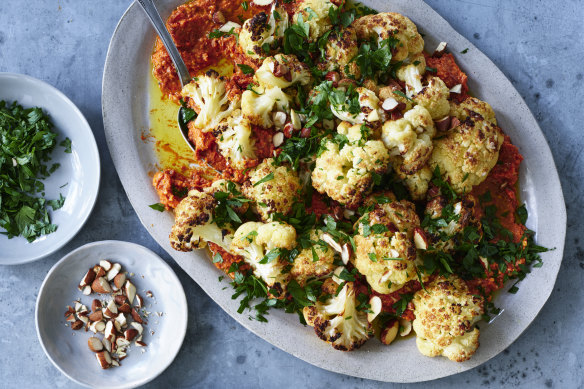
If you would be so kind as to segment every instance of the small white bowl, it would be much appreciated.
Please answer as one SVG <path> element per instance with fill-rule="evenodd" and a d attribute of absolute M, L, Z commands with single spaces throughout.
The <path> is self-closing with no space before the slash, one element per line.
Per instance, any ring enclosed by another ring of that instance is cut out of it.
<path fill-rule="evenodd" d="M 60 371 L 72 380 L 82 385 L 92 387 L 105 387 L 110 389 L 135 387 L 147 383 L 163 372 L 172 362 L 180 349 L 186 333 L 188 312 L 185 294 L 180 281 L 167 263 L 149 249 L 132 243 L 117 241 L 101 241 L 85 245 L 71 252 L 54 265 L 47 275 L 40 289 L 37 300 L 35 318 L 38 338 L 47 356 Z M 122 366 L 103 370 L 99 366 L 93 352 L 88 349 L 87 340 L 94 332 L 82 330 L 75 331 L 66 325 L 64 314 L 67 306 L 78 298 L 91 310 L 91 301 L 101 295 L 93 294 L 85 296 L 76 288 L 87 270 L 103 259 L 120 263 L 136 287 L 139 294 L 143 297 L 146 309 L 150 313 L 146 320 L 148 324 L 144 326 L 143 340 L 148 346 L 143 348 L 131 346 L 127 357 L 121 362 Z M 152 291 L 153 298 L 147 297 L 146 291 Z"/>
<path fill-rule="evenodd" d="M 58 199 L 60 193 L 66 198 L 62 208 L 54 211 L 49 208 L 52 223 L 58 226 L 55 232 L 40 237 L 30 244 L 24 237 L 16 237 L 9 239 L 4 235 L 0 235 L 0 265 L 22 264 L 42 258 L 56 251 L 70 241 L 83 226 L 93 210 L 98 194 L 100 179 L 100 162 L 98 148 L 90 126 L 80 110 L 61 92 L 47 83 L 26 75 L 11 73 L 0 73 L 0 100 L 6 100 L 9 104 L 16 101 L 25 108 L 40 107 L 48 114 L 54 126 L 54 131 L 58 133 L 57 144 L 67 137 L 72 141 L 71 153 L 65 153 L 63 147 L 56 146 L 49 164 L 59 163 L 60 167 L 49 177 L 43 180 L 47 199 Z"/>

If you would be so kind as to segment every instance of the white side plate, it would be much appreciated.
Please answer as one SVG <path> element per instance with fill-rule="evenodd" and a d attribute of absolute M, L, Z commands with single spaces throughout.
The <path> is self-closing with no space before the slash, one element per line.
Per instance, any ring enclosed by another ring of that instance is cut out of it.
<path fill-rule="evenodd" d="M 468 54 L 455 56 L 463 70 L 468 73 L 470 90 L 478 97 L 487 101 L 494 107 L 500 125 L 525 157 L 520 173 L 521 199 L 526 201 L 529 213 L 528 227 L 536 231 L 538 243 L 556 250 L 543 254 L 544 266 L 533 271 L 521 284 L 518 294 L 501 293 L 495 302 L 505 311 L 490 325 L 481 324 L 481 346 L 469 362 L 456 363 L 443 358 L 427 358 L 418 352 L 413 338 L 385 346 L 373 339 L 359 350 L 348 353 L 337 351 L 316 337 L 312 328 L 300 325 L 296 316 L 277 311 L 269 314 L 267 323 L 248 320 L 248 314 L 237 314 L 238 302 L 231 299 L 232 291 L 225 280 L 221 283 L 216 280 L 221 273 L 212 265 L 204 252 L 183 253 L 172 250 L 167 239 L 173 223 L 172 213 L 154 211 L 147 206 L 159 201 L 148 173 L 155 169 L 157 161 L 152 145 L 141 140 L 141 132 L 149 129 L 149 96 L 150 58 L 156 35 L 140 6 L 134 3 L 122 18 L 111 40 L 104 73 L 102 101 L 105 131 L 111 156 L 129 199 L 145 227 L 162 247 L 166 249 L 188 274 L 228 313 L 241 324 L 270 343 L 301 359 L 328 370 L 364 378 L 393 382 L 418 382 L 451 375 L 476 367 L 498 354 L 515 341 L 534 319 L 552 292 L 562 258 L 566 226 L 565 207 L 560 183 L 551 152 L 536 121 L 517 91 L 496 66 L 470 42 L 460 35 L 440 16 L 421 0 L 366 0 L 365 4 L 379 11 L 399 12 L 411 18 L 425 34 L 426 49 L 432 52 L 440 41 L 447 41 L 452 53 L 457 53 L 469 47 Z M 180 0 L 161 0 L 156 3 L 164 18 L 179 4 Z"/>
<path fill-rule="evenodd" d="M 41 237 L 31 243 L 21 236 L 9 239 L 4 235 L 0 235 L 0 265 L 21 264 L 42 258 L 56 251 L 72 239 L 82 227 L 88 218 L 95 204 L 98 194 L 100 178 L 100 162 L 98 150 L 91 128 L 78 108 L 60 91 L 44 82 L 26 75 L 9 73 L 0 73 L 0 100 L 5 100 L 9 103 L 16 101 L 25 108 L 40 107 L 48 114 L 55 127 L 54 131 L 58 133 L 57 144 L 67 137 L 72 140 L 72 153 L 65 153 L 63 147 L 56 145 L 50 163 L 60 163 L 60 167 L 49 177 L 45 180 L 45 199 L 58 199 L 61 193 L 66 199 L 63 207 L 55 212 L 49 207 L 51 222 L 59 226 L 56 232 Z"/>
<path fill-rule="evenodd" d="M 85 245 L 66 255 L 48 273 L 41 287 L 37 300 L 35 316 L 37 334 L 44 351 L 53 364 L 64 374 L 72 380 L 84 386 L 114 389 L 140 386 L 152 380 L 164 371 L 172 362 L 179 351 L 186 333 L 188 313 L 185 293 L 179 280 L 169 265 L 156 254 L 144 247 L 132 243 L 117 241 L 102 241 Z M 123 269 L 135 275 L 129 277 L 136 286 L 138 294 L 143 297 L 146 309 L 150 313 L 146 320 L 148 324 L 144 326 L 143 340 L 147 345 L 142 353 L 142 348 L 133 346 L 129 349 L 127 357 L 121 362 L 122 366 L 103 370 L 99 366 L 93 352 L 89 350 L 87 341 L 93 334 L 82 329 L 77 331 L 65 326 L 64 314 L 67 305 L 78 299 L 90 309 L 94 298 L 107 298 L 96 294 L 85 296 L 76 288 L 80 281 L 89 268 L 99 263 L 104 258 L 121 264 Z M 151 290 L 154 298 L 148 298 L 146 292 Z M 161 317 L 155 312 L 162 312 Z"/>

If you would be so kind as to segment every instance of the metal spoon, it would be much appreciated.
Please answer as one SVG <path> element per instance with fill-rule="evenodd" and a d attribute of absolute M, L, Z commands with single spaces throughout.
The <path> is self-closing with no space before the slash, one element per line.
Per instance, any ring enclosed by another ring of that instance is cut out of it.
<path fill-rule="evenodd" d="M 147 15 L 161 40 L 166 48 L 169 55 L 175 67 L 179 77 L 180 82 L 183 87 L 189 83 L 192 79 L 186 66 L 176 46 L 152 0 L 137 0 Z M 188 128 L 186 124 L 183 120 L 183 108 L 181 107 L 178 112 L 177 122 L 182 136 L 192 150 L 195 151 L 195 149 L 188 137 Z"/>

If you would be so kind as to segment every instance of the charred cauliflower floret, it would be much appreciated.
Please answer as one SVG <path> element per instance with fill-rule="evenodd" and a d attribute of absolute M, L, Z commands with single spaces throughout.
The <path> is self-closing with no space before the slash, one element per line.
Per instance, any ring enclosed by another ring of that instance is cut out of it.
<path fill-rule="evenodd" d="M 437 196 L 433 198 L 426 204 L 425 213 L 431 221 L 425 224 L 424 229 L 431 245 L 436 249 L 442 251 L 448 251 L 453 250 L 456 245 L 458 236 L 463 233 L 465 228 L 472 225 L 480 229 L 481 225 L 475 212 L 475 207 L 477 204 L 477 200 L 474 196 L 469 194 L 464 196 L 461 200 L 451 205 L 445 196 Z M 431 222 L 435 220 L 443 221 L 440 225 Z"/>
<path fill-rule="evenodd" d="M 458 194 L 470 192 L 474 186 L 484 181 L 490 171 L 495 165 L 499 156 L 499 151 L 504 139 L 501 129 L 492 123 L 485 120 L 478 114 L 471 112 L 471 116 L 468 117 L 457 126 L 442 137 L 434 141 L 434 148 L 429 161 L 432 170 L 439 166 L 440 171 L 450 182 L 453 188 Z"/>
<path fill-rule="evenodd" d="M 356 253 L 353 264 L 366 278 L 372 289 L 379 293 L 386 294 L 399 289 L 410 280 L 416 279 L 417 275 L 415 263 L 416 257 L 416 250 L 413 240 L 413 233 L 415 228 L 419 228 L 420 223 L 413 204 L 407 201 L 401 200 L 377 205 L 372 211 L 362 217 L 357 223 L 358 234 L 354 237 L 356 248 Z"/>
<path fill-rule="evenodd" d="M 297 172 L 283 165 L 279 166 L 274 166 L 274 160 L 272 158 L 263 160 L 254 170 L 250 172 L 249 178 L 242 186 L 242 193 L 249 199 L 253 200 L 254 204 L 252 206 L 255 212 L 259 214 L 262 220 L 266 221 L 270 220 L 271 215 L 276 212 L 284 214 L 289 213 L 301 187 L 300 181 Z"/>
<path fill-rule="evenodd" d="M 280 87 L 273 87 L 267 88 L 256 86 L 249 90 L 244 91 L 241 97 L 241 108 L 243 116 L 251 123 L 266 128 L 273 126 L 272 116 L 272 112 L 277 111 L 282 111 L 287 112 L 292 98 L 284 92 Z"/>
<path fill-rule="evenodd" d="M 314 42 L 322 35 L 332 28 L 332 24 L 329 18 L 329 11 L 331 8 L 335 10 L 338 9 L 337 5 L 328 0 L 304 0 L 298 7 L 293 17 L 293 21 L 296 25 L 302 22 L 308 25 L 308 38 L 309 42 Z"/>
<path fill-rule="evenodd" d="M 397 13 L 379 13 L 377 14 L 364 16 L 354 21 L 352 25 L 356 30 L 358 39 L 363 40 L 368 40 L 372 38 L 377 38 L 379 42 L 391 38 L 399 40 L 393 51 L 392 62 L 404 61 L 409 57 L 422 52 L 424 46 L 424 42 L 415 25 L 409 18 Z"/>
<path fill-rule="evenodd" d="M 351 113 L 346 103 L 338 106 L 331 104 L 331 112 L 339 119 L 352 124 L 358 124 L 367 123 L 372 125 L 380 122 L 382 117 L 379 111 L 379 99 L 373 91 L 363 87 L 359 87 L 354 90 L 358 95 L 358 100 L 360 108 L 360 113 Z"/>
<path fill-rule="evenodd" d="M 323 61 L 321 65 L 326 71 L 340 71 L 344 77 L 353 77 L 357 80 L 361 74 L 360 69 L 356 62 L 352 61 L 358 54 L 358 46 L 355 29 L 351 27 L 349 27 L 341 31 L 332 31 L 328 38 L 325 48 L 325 53 Z"/>
<path fill-rule="evenodd" d="M 304 286 L 309 278 L 320 278 L 329 275 L 335 268 L 334 262 L 335 258 L 334 251 L 326 244 L 322 240 L 323 231 L 313 229 L 310 233 L 310 240 L 314 243 L 312 247 L 302 249 L 298 255 L 294 260 L 290 273 L 292 277 L 298 282 L 300 286 Z"/>
<path fill-rule="evenodd" d="M 450 103 L 450 115 L 458 118 L 459 120 L 464 121 L 468 117 L 474 115 L 471 113 L 479 114 L 484 119 L 492 124 L 497 125 L 495 114 L 492 108 L 489 103 L 480 100 L 474 97 L 467 97 L 463 102 L 459 103 L 454 102 L 454 101 Z"/>
<path fill-rule="evenodd" d="M 213 70 L 209 70 L 206 74 L 198 77 L 184 87 L 181 93 L 186 102 L 194 107 L 198 114 L 194 122 L 194 126 L 205 132 L 212 130 L 222 121 L 229 117 L 240 105 L 240 95 L 229 96 L 226 90 L 224 78 L 219 76 L 217 72 Z"/>
<path fill-rule="evenodd" d="M 412 174 L 421 169 L 426 163 L 431 156 L 433 147 L 432 140 L 436 131 L 431 115 L 423 106 L 415 106 L 414 108 L 406 112 L 402 119 L 386 121 L 383 125 L 381 139 L 392 157 L 398 157 L 393 167 L 406 174 Z"/>
<path fill-rule="evenodd" d="M 265 45 L 270 45 L 281 40 L 284 35 L 284 31 L 288 28 L 288 14 L 284 9 L 278 8 L 274 8 L 270 15 L 264 12 L 260 12 L 244 22 L 243 26 L 240 32 L 238 41 L 240 47 L 245 54 L 253 58 L 259 58 L 267 55 L 264 49 Z"/>
<path fill-rule="evenodd" d="M 224 179 L 218 179 L 211 184 L 211 186 L 204 188 L 204 192 L 213 196 L 215 196 L 216 193 L 221 192 L 228 194 L 228 199 L 233 198 L 234 194 L 241 194 L 240 191 L 241 190 L 240 185 L 231 181 Z M 249 207 L 249 202 L 245 202 L 240 205 L 233 207 L 236 213 L 241 214 L 245 213 Z"/>
<path fill-rule="evenodd" d="M 212 242 L 228 250 L 230 245 L 232 234 L 229 227 L 221 228 L 213 222 L 213 211 L 216 205 L 216 201 L 212 195 L 207 193 L 191 190 L 188 194 L 178 205 L 174 210 L 175 216 L 175 222 L 173 226 L 169 237 L 172 248 L 179 251 L 190 251 L 194 249 L 205 248 L 207 242 Z"/>
<path fill-rule="evenodd" d="M 419 350 L 423 355 L 433 357 L 441 355 L 446 357 L 453 361 L 461 362 L 469 359 L 475 352 L 479 345 L 479 328 L 473 328 L 475 323 L 479 320 L 484 312 L 484 302 L 481 297 L 471 294 L 463 280 L 452 275 L 447 279 L 441 276 L 425 286 L 425 290 L 421 290 L 415 293 L 413 301 L 415 308 L 414 313 L 416 318 L 413 322 L 413 328 L 417 336 L 416 342 Z"/>
<path fill-rule="evenodd" d="M 290 279 L 290 274 L 285 272 L 284 270 L 288 262 L 280 256 L 280 249 L 293 249 L 296 243 L 296 233 L 295 228 L 285 223 L 273 222 L 265 224 L 258 222 L 248 222 L 241 225 L 235 232 L 230 248 L 233 252 L 243 257 L 245 262 L 251 266 L 255 275 L 265 281 L 268 287 L 276 290 L 281 293 L 285 290 L 286 286 Z"/>
<path fill-rule="evenodd" d="M 416 54 L 409 63 L 401 66 L 396 73 L 397 78 L 406 84 L 406 95 L 410 98 L 419 93 L 423 90 L 422 78 L 426 70 L 426 64 L 424 56 L 421 54 Z"/>
<path fill-rule="evenodd" d="M 296 84 L 306 85 L 310 83 L 312 78 L 310 71 L 307 65 L 301 62 L 293 55 L 276 54 L 275 56 L 266 58 L 260 67 L 255 73 L 255 78 L 261 86 L 266 88 L 277 87 L 283 89 Z"/>
<path fill-rule="evenodd" d="M 398 176 L 403 182 L 411 196 L 413 200 L 419 201 L 425 199 L 428 190 L 429 184 L 432 178 L 432 172 L 428 166 L 423 166 L 421 169 L 411 174 L 406 174 L 399 169 L 395 169 Z"/>
<path fill-rule="evenodd" d="M 236 110 L 233 115 L 226 120 L 220 123 L 213 131 L 219 151 L 225 158 L 231 167 L 241 170 L 245 169 L 249 160 L 257 158 L 256 157 L 252 136 L 252 129 L 249 121 L 242 116 L 240 111 Z"/>
<path fill-rule="evenodd" d="M 433 120 L 437 120 L 449 115 L 450 109 L 450 105 L 449 101 L 450 91 L 444 82 L 439 77 L 431 77 L 427 85 L 417 94 L 412 97 L 415 103 L 427 109 Z"/>
<path fill-rule="evenodd" d="M 339 293 L 335 295 L 338 285 L 329 278 L 323 286 L 325 293 L 332 295 L 323 303 L 319 301 L 313 306 L 305 307 L 303 312 L 306 323 L 314 327 L 316 333 L 319 338 L 331 344 L 335 349 L 345 351 L 352 351 L 362 346 L 372 335 L 372 329 L 365 312 L 357 310 L 358 302 L 356 298 L 356 293 L 353 282 L 349 282 L 345 284 Z"/>
<path fill-rule="evenodd" d="M 371 140 L 363 142 L 360 137 L 355 136 L 351 142 L 340 149 L 338 144 L 330 140 L 325 141 L 324 146 L 325 150 L 316 160 L 315 167 L 312 173 L 312 185 L 320 193 L 325 193 L 333 199 L 351 208 L 357 207 L 363 200 L 373 185 L 372 173 L 381 174 L 387 170 L 389 158 L 387 150 L 381 141 Z M 349 133 L 354 134 L 361 131 L 361 124 L 350 127 Z"/>

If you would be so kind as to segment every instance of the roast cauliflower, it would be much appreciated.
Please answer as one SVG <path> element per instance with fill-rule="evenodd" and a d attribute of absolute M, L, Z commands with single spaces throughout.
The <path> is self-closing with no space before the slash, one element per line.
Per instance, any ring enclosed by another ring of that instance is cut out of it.
<path fill-rule="evenodd" d="M 284 9 L 276 7 L 272 11 L 270 15 L 263 12 L 258 13 L 251 18 L 245 21 L 239 35 L 238 43 L 244 53 L 253 58 L 259 58 L 268 55 L 264 47 L 270 47 L 272 44 L 280 42 L 284 35 L 284 31 L 288 28 L 288 14 Z"/>
<path fill-rule="evenodd" d="M 335 252 L 326 244 L 322 240 L 323 231 L 313 229 L 310 232 L 310 239 L 313 244 L 312 246 L 301 250 L 294 260 L 290 273 L 293 278 L 298 282 L 300 286 L 304 286 L 307 280 L 311 278 L 320 278 L 332 273 L 335 268 L 334 262 L 335 258 Z"/>
<path fill-rule="evenodd" d="M 337 5 L 328 0 L 306 0 L 299 4 L 293 18 L 294 23 L 299 24 L 299 22 L 304 23 L 308 26 L 308 39 L 311 43 L 315 41 L 321 36 L 332 28 L 332 24 L 329 18 L 329 11 L 331 8 L 335 10 L 338 9 Z"/>
<path fill-rule="evenodd" d="M 241 170 L 245 169 L 249 160 L 257 158 L 256 157 L 252 136 L 252 129 L 250 123 L 242 116 L 240 111 L 236 110 L 233 115 L 226 120 L 220 123 L 213 131 L 219 151 L 225 158 L 231 167 Z"/>
<path fill-rule="evenodd" d="M 484 302 L 482 297 L 471 294 L 465 282 L 452 274 L 448 279 L 441 276 L 425 286 L 425 290 L 416 291 L 413 299 L 415 319 L 412 324 L 417 336 L 416 342 L 419 350 L 423 355 L 433 357 L 442 355 L 454 361 L 461 362 L 469 359 L 475 352 L 479 345 L 479 328 L 473 328 L 475 323 L 479 320 L 484 312 Z"/>
<path fill-rule="evenodd" d="M 273 87 L 267 88 L 259 86 L 255 86 L 250 90 L 244 91 L 241 97 L 241 108 L 243 116 L 251 123 L 266 128 L 273 126 L 272 115 L 272 111 L 281 111 L 288 112 L 291 97 L 284 92 L 280 87 Z"/>
<path fill-rule="evenodd" d="M 255 169 L 250 172 L 249 178 L 242 186 L 242 192 L 245 197 L 254 201 L 252 206 L 253 210 L 260 215 L 261 219 L 265 221 L 269 220 L 272 214 L 276 212 L 284 214 L 289 213 L 295 200 L 298 196 L 301 186 L 297 172 L 284 165 L 279 166 L 275 166 L 273 158 L 263 160 Z"/>
<path fill-rule="evenodd" d="M 403 200 L 376 205 L 372 211 L 362 217 L 357 223 L 357 234 L 354 238 L 356 247 L 356 254 L 353 260 L 355 266 L 359 272 L 365 276 L 372 289 L 379 293 L 386 294 L 399 289 L 410 280 L 416 279 L 417 273 L 415 264 L 416 256 L 416 250 L 413 240 L 413 233 L 415 228 L 419 228 L 420 223 L 413 204 L 407 201 Z"/>
<path fill-rule="evenodd" d="M 391 157 L 401 157 L 396 159 L 398 161 L 397 165 L 399 170 L 406 174 L 412 174 L 421 169 L 426 163 L 431 156 L 433 147 L 432 140 L 436 132 L 433 120 L 429 112 L 423 107 L 418 105 L 406 112 L 402 119 L 387 121 L 383 124 L 381 138 L 384 144 L 388 149 Z"/>
<path fill-rule="evenodd" d="M 424 56 L 421 54 L 416 54 L 409 63 L 401 66 L 396 72 L 397 78 L 406 84 L 406 95 L 410 98 L 416 94 L 420 93 L 423 89 L 422 78 L 426 70 L 426 64 Z"/>
<path fill-rule="evenodd" d="M 251 266 L 255 275 L 264 281 L 268 287 L 276 290 L 280 293 L 284 291 L 290 279 L 290 274 L 285 272 L 285 268 L 288 263 L 281 255 L 280 249 L 293 249 L 296 243 L 296 232 L 294 228 L 288 224 L 276 222 L 271 222 L 266 224 L 258 222 L 248 222 L 243 224 L 236 230 L 230 247 L 231 251 L 243 257 L 244 261 Z"/>
<path fill-rule="evenodd" d="M 412 97 L 415 103 L 427 109 L 433 120 L 441 119 L 448 115 L 450 111 L 450 105 L 449 100 L 450 93 L 449 89 L 441 79 L 437 77 L 431 77 L 427 85 L 417 94 Z"/>
<path fill-rule="evenodd" d="M 325 141 L 323 145 L 325 150 L 316 160 L 315 167 L 312 173 L 312 185 L 320 193 L 325 193 L 333 199 L 351 208 L 357 207 L 371 188 L 373 183 L 373 173 L 382 174 L 387 170 L 389 158 L 387 150 L 381 141 L 376 140 L 362 141 L 359 137 L 355 136 L 353 141 L 339 149 L 339 145 L 331 140 Z M 361 125 L 350 126 L 350 133 L 354 134 L 361 131 Z"/>
<path fill-rule="evenodd" d="M 310 83 L 312 78 L 310 71 L 307 65 L 300 61 L 293 55 L 276 54 L 275 56 L 266 58 L 260 67 L 255 73 L 255 78 L 262 87 L 267 88 L 276 87 L 284 89 L 298 83 L 302 85 L 306 85 Z"/>
<path fill-rule="evenodd" d="M 406 174 L 399 169 L 399 165 L 395 171 L 398 176 L 403 182 L 411 196 L 413 200 L 419 201 L 425 199 L 428 190 L 429 184 L 432 178 L 432 171 L 428 166 L 424 166 L 419 170 L 411 174 Z"/>
<path fill-rule="evenodd" d="M 191 190 L 188 194 L 178 205 L 174 211 L 175 217 L 175 221 L 170 234 L 170 243 L 173 249 L 180 251 L 190 251 L 194 249 L 202 248 L 206 247 L 206 242 L 212 242 L 226 249 L 229 248 L 232 236 L 232 232 L 228 226 L 224 228 L 220 228 L 213 221 L 213 211 L 216 205 L 216 201 L 211 194 L 206 193 L 195 190 Z"/>
<path fill-rule="evenodd" d="M 379 109 L 379 99 L 373 91 L 363 87 L 359 87 L 354 90 L 358 93 L 358 100 L 360 108 L 360 113 L 350 113 L 346 104 L 336 106 L 338 105 L 331 104 L 331 110 L 334 115 L 341 120 L 354 124 L 359 124 L 366 123 L 372 125 L 381 121 L 382 116 Z"/>
<path fill-rule="evenodd" d="M 368 40 L 372 38 L 378 39 L 378 42 L 391 38 L 399 40 L 392 52 L 392 62 L 404 61 L 409 57 L 422 52 L 424 45 L 423 37 L 418 33 L 417 28 L 413 22 L 408 18 L 398 13 L 379 13 L 377 14 L 364 16 L 354 21 L 352 25 L 356 30 L 357 37 L 361 40 Z"/>
<path fill-rule="evenodd" d="M 323 286 L 323 291 L 332 296 L 323 303 L 319 301 L 313 306 L 305 307 L 303 313 L 307 324 L 313 326 L 318 337 L 330 344 L 337 350 L 350 351 L 361 347 L 372 335 L 373 331 L 370 324 L 367 319 L 367 313 L 357 310 L 358 302 L 355 295 L 356 291 L 353 282 L 349 282 L 345 284 L 339 293 L 335 295 L 338 285 L 329 278 Z"/>
<path fill-rule="evenodd" d="M 478 113 L 468 117 L 457 126 L 442 137 L 434 141 L 434 148 L 429 161 L 432 170 L 439 166 L 440 171 L 449 181 L 454 190 L 459 194 L 470 192 L 474 186 L 479 184 L 486 179 L 487 175 L 497 162 L 499 155 L 499 151 L 504 139 L 501 129 L 490 122 L 485 120 Z"/>
<path fill-rule="evenodd" d="M 454 101 L 450 103 L 450 115 L 458 118 L 459 120 L 464 121 L 468 117 L 472 116 L 477 117 L 476 113 L 485 120 L 495 125 L 497 125 L 495 114 L 489 103 L 480 100 L 474 97 L 469 96 L 462 103 L 457 103 Z"/>
<path fill-rule="evenodd" d="M 194 122 L 194 126 L 205 132 L 212 130 L 222 121 L 229 117 L 240 105 L 240 95 L 229 96 L 226 90 L 224 78 L 219 76 L 217 72 L 213 70 L 208 70 L 206 74 L 198 77 L 184 87 L 181 93 L 186 102 L 194 107 L 198 114 Z"/>
<path fill-rule="evenodd" d="M 358 79 L 361 74 L 360 69 L 356 62 L 352 61 L 357 55 L 359 50 L 355 30 L 352 26 L 340 31 L 332 31 L 328 38 L 325 48 L 325 53 L 323 61 L 320 67 L 327 71 L 340 71 L 343 76 Z"/>

